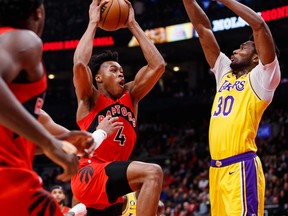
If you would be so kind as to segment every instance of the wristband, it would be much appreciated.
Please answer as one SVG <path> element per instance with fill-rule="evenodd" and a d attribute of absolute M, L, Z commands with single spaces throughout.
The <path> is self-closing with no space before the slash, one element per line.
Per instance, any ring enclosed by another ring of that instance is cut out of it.
<path fill-rule="evenodd" d="M 74 206 L 74 207 L 70 209 L 68 213 L 74 213 L 76 215 L 82 213 L 81 215 L 85 214 L 87 213 L 86 206 L 84 204 L 80 203 L 78 203 L 78 204 Z"/>
<path fill-rule="evenodd" d="M 95 145 L 95 149 L 99 147 L 103 141 L 104 140 L 107 138 L 107 134 L 104 130 L 100 129 L 98 129 L 92 133 L 92 136 L 94 140 Z"/>

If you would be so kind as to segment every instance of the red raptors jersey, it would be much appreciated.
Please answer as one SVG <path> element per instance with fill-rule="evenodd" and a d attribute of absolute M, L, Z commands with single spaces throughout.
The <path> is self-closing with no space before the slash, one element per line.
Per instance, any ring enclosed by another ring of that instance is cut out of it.
<path fill-rule="evenodd" d="M 101 163 L 109 162 L 119 160 L 128 160 L 129 157 L 134 147 L 136 140 L 136 118 L 134 114 L 134 109 L 132 103 L 131 96 L 127 90 L 121 97 L 115 101 L 107 97 L 100 93 L 97 103 L 88 115 L 79 121 L 77 122 L 80 128 L 90 132 L 94 132 L 99 123 L 107 116 L 119 117 L 119 121 L 123 121 L 123 125 L 110 136 L 106 139 L 103 142 L 95 151 L 93 157 L 93 161 Z M 85 163 L 86 160 L 83 158 L 81 162 Z"/>
<path fill-rule="evenodd" d="M 32 162 L 36 146 L 25 138 L 20 136 L 12 131 L 1 125 L 0 126 L 0 162 L 1 166 L 10 166 L 21 168 L 26 168 L 32 170 Z M 45 72 L 43 76 L 39 81 L 32 83 L 9 83 L 7 84 L 10 89 L 18 100 L 26 109 L 32 115 L 37 119 L 41 106 L 42 108 L 44 93 L 47 87 L 47 82 Z M 0 34 L 5 34 L 3 33 L 15 30 L 11 28 L 0 28 Z"/>

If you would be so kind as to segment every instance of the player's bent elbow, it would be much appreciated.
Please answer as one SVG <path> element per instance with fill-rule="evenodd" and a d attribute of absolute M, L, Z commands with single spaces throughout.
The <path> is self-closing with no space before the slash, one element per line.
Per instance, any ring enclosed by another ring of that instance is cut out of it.
<path fill-rule="evenodd" d="M 78 60 L 74 62 L 73 68 L 82 68 L 87 66 L 82 60 Z"/>
<path fill-rule="evenodd" d="M 87 65 L 82 61 L 80 60 L 75 62 L 74 61 L 73 69 L 74 75 L 79 71 L 80 71 L 86 70 Z"/>
<path fill-rule="evenodd" d="M 259 19 L 259 21 L 255 24 L 252 25 L 254 26 L 251 26 L 253 30 L 253 31 L 257 31 L 266 30 L 266 29 L 268 30 L 269 28 L 266 23 L 263 19 Z"/>
<path fill-rule="evenodd" d="M 163 74 L 165 71 L 166 66 L 166 62 L 164 60 L 162 61 L 158 64 L 157 71 L 159 71 L 159 73 Z"/>

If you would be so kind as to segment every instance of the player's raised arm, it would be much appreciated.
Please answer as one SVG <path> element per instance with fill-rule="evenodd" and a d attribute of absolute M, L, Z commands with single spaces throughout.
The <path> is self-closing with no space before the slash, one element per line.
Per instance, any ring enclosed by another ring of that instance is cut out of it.
<path fill-rule="evenodd" d="M 207 61 L 210 67 L 213 68 L 215 64 L 216 60 L 220 53 L 220 49 L 212 30 L 210 21 L 205 13 L 198 4 L 196 0 L 183 0 L 184 5 L 187 13 L 192 24 L 196 30 L 199 36 L 199 39 L 203 50 Z"/>
<path fill-rule="evenodd" d="M 272 35 L 268 26 L 265 22 L 262 17 L 250 8 L 234 0 L 217 0 L 220 2 L 230 9 L 248 23 L 251 28 L 252 27 L 255 46 L 259 57 L 261 61 L 264 65 L 272 62 L 275 58 L 276 53 L 275 50 L 275 46 L 274 41 Z"/>
<path fill-rule="evenodd" d="M 105 0 L 100 2 L 99 0 L 93 0 L 90 5 L 89 12 L 89 22 L 86 30 L 79 42 L 75 51 L 73 59 L 74 66 L 73 67 L 73 82 L 75 87 L 78 103 L 82 102 L 87 103 L 93 96 L 96 90 L 93 85 L 93 77 L 90 69 L 88 66 L 88 64 L 92 55 L 94 38 L 96 33 L 97 28 L 100 20 L 100 16 L 101 8 L 109 1 Z"/>
<path fill-rule="evenodd" d="M 130 8 L 128 21 L 127 24 L 128 28 L 138 41 L 144 56 L 147 62 L 147 65 L 141 68 L 137 73 L 134 82 L 128 84 L 133 102 L 136 103 L 142 99 L 154 86 L 163 74 L 165 70 L 165 62 L 162 56 L 155 46 L 151 41 L 145 34 L 139 25 L 135 20 L 134 11 L 130 2 L 126 1 Z"/>
<path fill-rule="evenodd" d="M 56 124 L 49 114 L 45 112 L 45 111 L 41 109 L 40 112 L 39 117 L 39 121 L 51 134 L 56 136 L 65 133 L 69 132 L 69 130 L 62 126 L 58 124 Z"/>

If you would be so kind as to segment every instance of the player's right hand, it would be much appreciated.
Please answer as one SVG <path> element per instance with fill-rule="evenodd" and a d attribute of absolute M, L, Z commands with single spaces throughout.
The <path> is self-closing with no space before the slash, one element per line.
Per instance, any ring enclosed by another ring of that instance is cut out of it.
<path fill-rule="evenodd" d="M 62 141 L 57 139 L 53 139 L 50 145 L 47 145 L 47 147 L 43 149 L 43 153 L 50 159 L 57 164 L 63 168 L 63 173 L 59 174 L 57 177 L 58 180 L 63 181 L 68 181 L 70 180 L 72 176 L 76 174 L 78 170 L 78 164 L 79 166 L 77 155 L 76 157 L 77 149 L 72 144 L 66 141 Z"/>
<path fill-rule="evenodd" d="M 108 0 L 93 0 L 91 4 L 90 3 L 89 12 L 89 22 L 94 22 L 99 23 L 101 18 L 101 11 L 105 5 L 106 4 L 110 1 Z"/>

